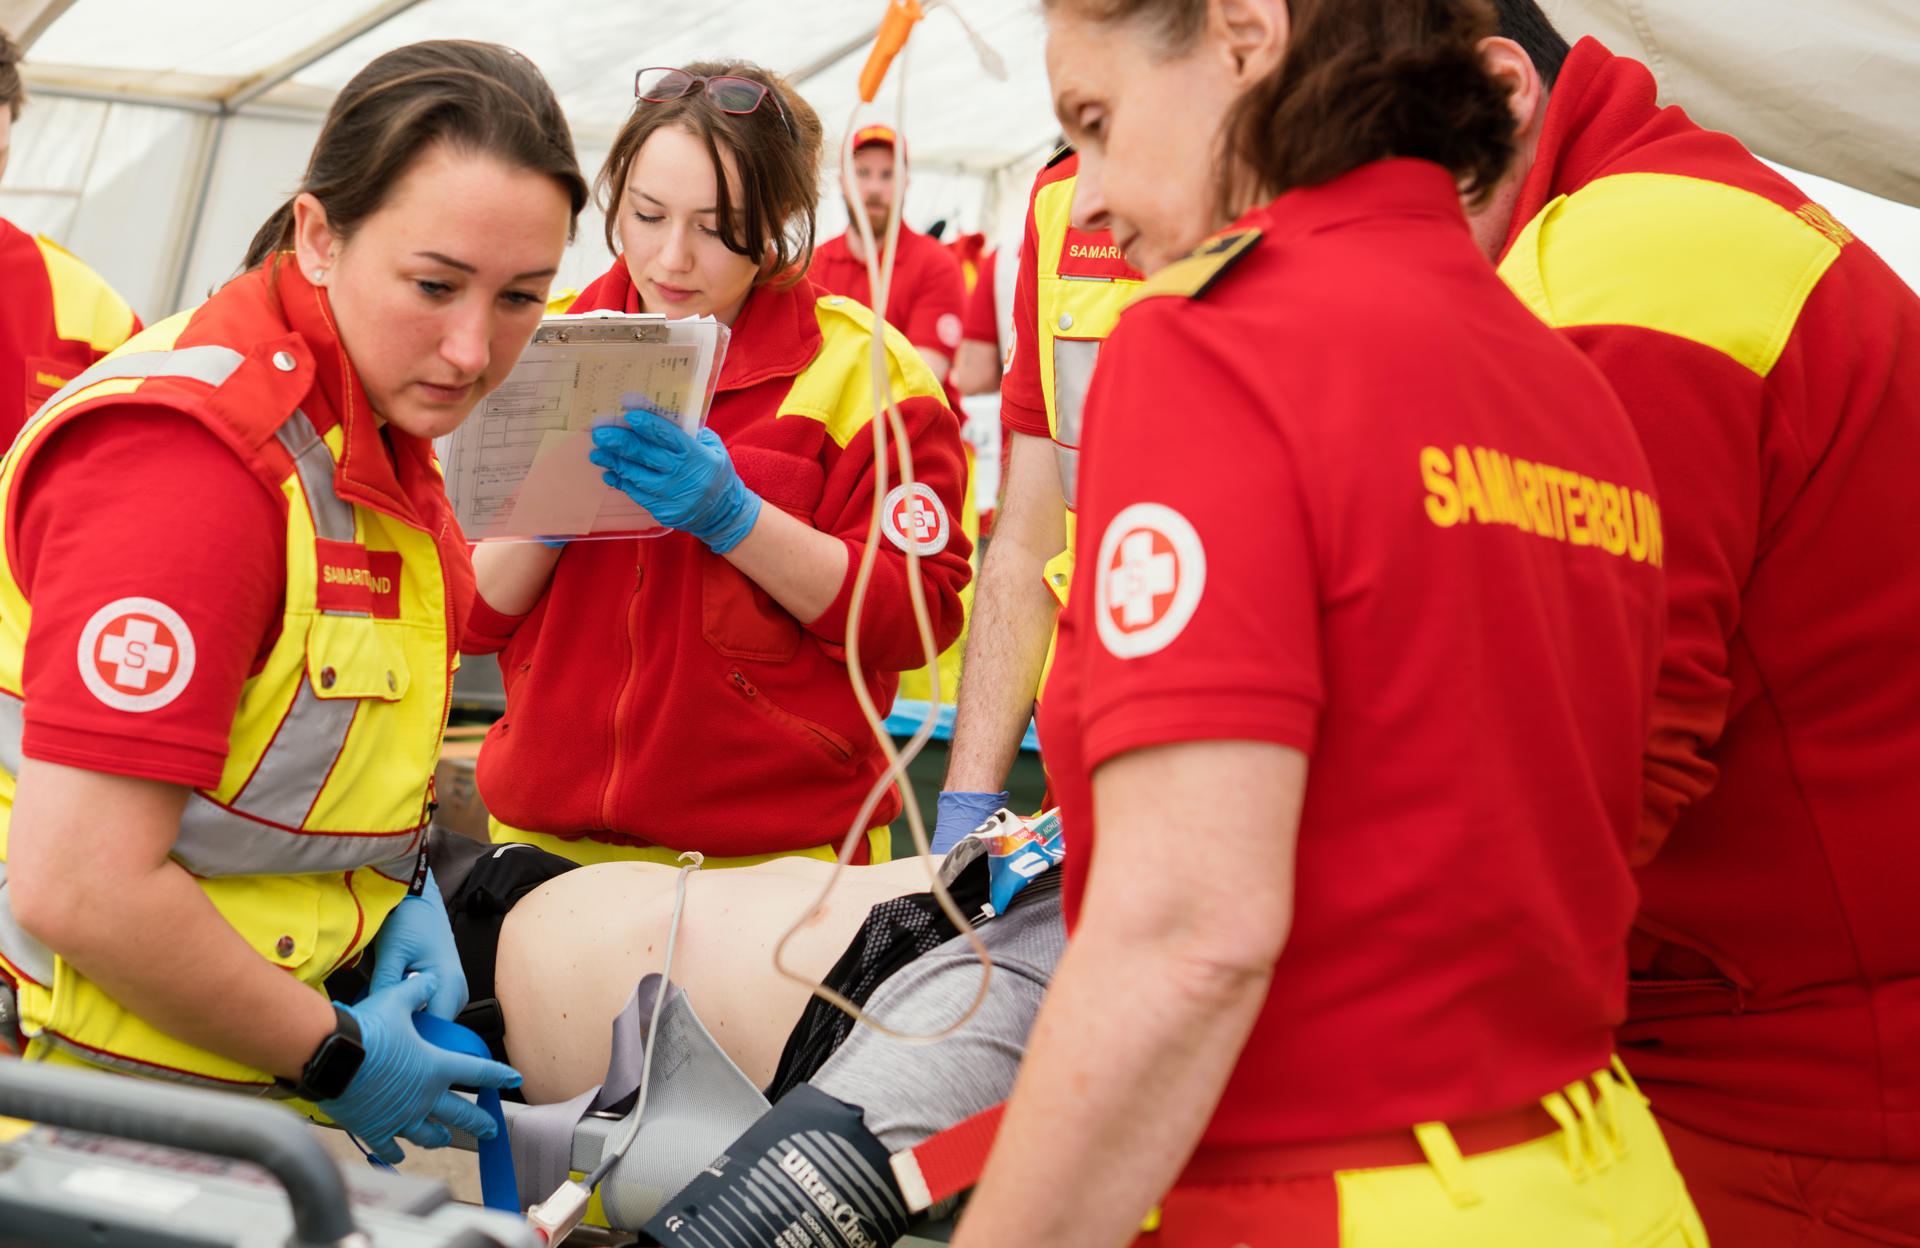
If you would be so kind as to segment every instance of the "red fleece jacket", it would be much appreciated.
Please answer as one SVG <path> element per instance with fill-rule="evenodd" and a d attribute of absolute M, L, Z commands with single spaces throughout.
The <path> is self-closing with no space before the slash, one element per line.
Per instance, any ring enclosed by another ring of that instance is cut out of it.
<path fill-rule="evenodd" d="M 844 412 L 777 415 L 794 381 L 820 354 L 827 333 L 850 333 L 844 315 L 817 302 L 823 293 L 804 280 L 790 291 L 761 286 L 737 320 L 708 423 L 725 441 L 743 482 L 764 500 L 847 542 L 849 570 L 836 600 L 819 619 L 803 625 L 729 563 L 690 535 L 572 543 L 564 550 L 546 593 L 525 617 L 503 617 L 478 600 L 465 647 L 469 654 L 499 653 L 508 700 L 506 714 L 489 733 L 478 761 L 478 786 L 492 815 L 512 827 L 558 835 L 733 856 L 802 850 L 840 839 L 885 763 L 851 688 L 844 648 L 853 581 L 864 549 L 876 482 L 872 432 L 864 386 L 845 386 Z M 891 704 L 900 672 L 925 663 L 909 597 L 905 553 L 884 539 L 862 609 L 861 650 L 868 690 L 882 711 Z M 899 404 L 913 445 L 915 474 L 958 517 L 967 474 L 956 418 L 938 399 L 916 397 Z M 939 649 L 953 642 L 964 622 L 958 593 L 970 579 L 970 544 L 954 525 L 944 550 L 921 560 L 921 575 Z M 571 308 L 640 310 L 624 262 L 617 262 Z M 876 827 L 898 814 L 899 796 L 890 790 L 869 821 Z"/>
<path fill-rule="evenodd" d="M 1671 617 L 1648 752 L 1629 1022 L 1619 1035 L 1629 1065 L 1661 1111 L 1697 1130 L 1754 1146 L 1835 1157 L 1920 1161 L 1920 931 L 1914 894 L 1920 868 L 1920 588 L 1920 299 L 1860 240 L 1730 137 L 1696 127 L 1679 108 L 1657 108 L 1650 71 L 1588 39 L 1575 48 L 1553 89 L 1537 162 L 1523 188 L 1504 275 L 1530 243 L 1523 227 L 1540 215 L 1545 293 L 1558 322 L 1612 382 L 1634 420 L 1661 489 Z"/>

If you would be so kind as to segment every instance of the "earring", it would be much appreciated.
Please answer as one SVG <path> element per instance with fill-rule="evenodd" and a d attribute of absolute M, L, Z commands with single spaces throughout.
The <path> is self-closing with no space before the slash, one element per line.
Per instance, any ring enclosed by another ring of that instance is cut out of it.
<path fill-rule="evenodd" d="M 325 275 L 325 269 L 316 267 L 311 274 L 313 282 L 317 284 L 322 281 Z"/>

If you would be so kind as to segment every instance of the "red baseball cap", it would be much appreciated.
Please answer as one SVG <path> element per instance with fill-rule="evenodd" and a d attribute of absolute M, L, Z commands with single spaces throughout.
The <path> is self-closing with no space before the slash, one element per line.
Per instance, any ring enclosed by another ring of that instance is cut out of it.
<path fill-rule="evenodd" d="M 868 145 L 884 145 L 898 149 L 898 138 L 894 129 L 884 124 L 874 124 L 860 128 L 854 136 L 853 149 L 857 150 Z"/>

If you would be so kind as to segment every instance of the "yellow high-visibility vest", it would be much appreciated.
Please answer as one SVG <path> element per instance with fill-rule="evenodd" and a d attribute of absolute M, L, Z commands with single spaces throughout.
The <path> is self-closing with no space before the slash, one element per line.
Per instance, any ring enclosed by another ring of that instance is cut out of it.
<path fill-rule="evenodd" d="M 26 465 L 54 431 L 100 407 L 138 401 L 193 415 L 218 434 L 285 503 L 287 577 L 281 632 L 262 668 L 243 685 L 220 783 L 190 793 L 172 855 L 261 957 L 319 991 L 324 977 L 358 957 L 406 891 L 429 821 L 430 782 L 448 703 L 453 662 L 446 578 L 434 534 L 337 494 L 334 468 L 345 452 L 344 430 L 337 422 L 322 435 L 300 405 L 325 405 L 305 339 L 290 330 L 261 273 L 238 278 L 204 305 L 146 330 L 68 384 L 33 416 L 0 467 L 0 516 L 12 517 Z M 227 1088 L 267 1087 L 271 1075 L 184 1043 L 143 1021 L 19 927 L 0 886 L 0 969 L 15 982 L 28 1058 L 74 1059 L 127 1072 Z M 0 885 L 21 750 L 25 655 L 33 608 L 17 576 L 19 553 L 9 543 L 0 562 Z M 337 565 L 372 581 L 379 605 L 360 611 L 320 602 L 324 569 L 344 577 Z M 149 630 L 171 628 L 165 604 L 128 598 L 122 615 Z"/>
<path fill-rule="evenodd" d="M 1036 300 L 1038 365 L 1047 418 L 1066 508 L 1066 549 L 1044 565 L 1044 579 L 1064 609 L 1074 573 L 1078 466 L 1085 398 L 1103 340 L 1114 330 L 1121 314 L 1139 293 L 1143 282 L 1123 277 L 1079 277 L 1060 273 L 1070 227 L 1076 176 L 1049 183 L 1035 193 L 1033 207 L 1037 243 Z M 1043 690 L 1054 659 L 1051 641 L 1038 689 Z"/>

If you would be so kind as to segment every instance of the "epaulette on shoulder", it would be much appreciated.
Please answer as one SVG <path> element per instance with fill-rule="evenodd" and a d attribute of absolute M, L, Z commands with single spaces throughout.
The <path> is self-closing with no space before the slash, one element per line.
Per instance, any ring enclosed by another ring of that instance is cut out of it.
<path fill-rule="evenodd" d="M 1075 148 L 1069 143 L 1062 143 L 1049 158 L 1043 168 L 1051 169 L 1069 157 L 1075 154 Z"/>
<path fill-rule="evenodd" d="M 1182 258 L 1166 266 L 1147 279 L 1136 298 L 1140 299 L 1162 296 L 1197 298 L 1256 245 L 1263 233 L 1255 227 L 1214 236 Z"/>

